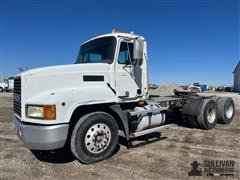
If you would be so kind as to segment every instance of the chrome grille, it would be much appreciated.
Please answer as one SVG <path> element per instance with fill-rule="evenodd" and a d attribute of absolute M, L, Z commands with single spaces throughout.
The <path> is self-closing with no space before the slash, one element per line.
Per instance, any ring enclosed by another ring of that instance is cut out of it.
<path fill-rule="evenodd" d="M 15 77 L 14 80 L 14 112 L 21 117 L 21 77 Z"/>

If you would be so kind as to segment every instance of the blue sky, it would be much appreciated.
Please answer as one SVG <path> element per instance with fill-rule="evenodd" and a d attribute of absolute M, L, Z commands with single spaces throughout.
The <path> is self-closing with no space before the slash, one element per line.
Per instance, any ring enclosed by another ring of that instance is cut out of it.
<path fill-rule="evenodd" d="M 232 72 L 240 58 L 240 5 L 238 0 L 221 0 L 217 1 L 209 0 L 199 0 L 193 1 L 187 0 L 179 1 L 175 0 L 123 1 L 81 1 L 69 0 L 55 1 L 51 0 L 33 1 L 27 0 L 23 1 L 11 0 L 6 1 L 0 0 L 1 24 L 1 44 L 0 52 L 1 64 L 0 73 L 2 78 L 16 74 L 19 66 L 26 66 L 32 68 L 52 65 L 69 64 L 75 61 L 80 44 L 84 41 L 96 35 L 100 34 L 109 33 L 113 28 L 117 28 L 125 32 L 133 31 L 137 34 L 143 35 L 148 41 L 149 67 L 149 76 L 150 82 L 159 84 L 171 82 L 181 84 L 185 84 L 196 82 L 218 85 L 233 85 L 233 76 Z"/>

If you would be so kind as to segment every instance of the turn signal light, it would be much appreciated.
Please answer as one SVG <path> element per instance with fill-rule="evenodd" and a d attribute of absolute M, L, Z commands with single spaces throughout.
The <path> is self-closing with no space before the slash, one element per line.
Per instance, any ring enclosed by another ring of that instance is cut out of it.
<path fill-rule="evenodd" d="M 142 106 L 145 105 L 145 100 L 142 100 L 142 99 L 138 101 L 138 104 Z"/>
<path fill-rule="evenodd" d="M 44 119 L 48 120 L 52 120 L 56 119 L 56 109 L 55 105 L 46 105 L 42 106 L 44 107 Z"/>

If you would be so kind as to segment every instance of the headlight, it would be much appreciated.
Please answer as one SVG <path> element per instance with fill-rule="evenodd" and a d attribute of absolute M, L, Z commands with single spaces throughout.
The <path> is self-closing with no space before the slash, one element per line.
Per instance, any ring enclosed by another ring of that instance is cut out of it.
<path fill-rule="evenodd" d="M 34 118 L 42 118 L 43 120 L 44 116 L 44 110 L 43 106 L 33 106 L 29 105 L 28 107 L 27 105 L 27 117 Z"/>
<path fill-rule="evenodd" d="M 26 114 L 28 118 L 44 119 L 48 120 L 52 120 L 56 119 L 56 109 L 55 105 L 27 105 L 26 108 L 27 106 L 26 110 L 27 108 Z"/>

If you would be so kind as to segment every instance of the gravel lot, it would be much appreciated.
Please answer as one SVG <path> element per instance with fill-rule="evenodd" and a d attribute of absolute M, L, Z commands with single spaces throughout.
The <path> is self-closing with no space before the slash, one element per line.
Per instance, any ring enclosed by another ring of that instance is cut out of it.
<path fill-rule="evenodd" d="M 29 150 L 25 148 L 22 142 L 18 139 L 13 130 L 11 120 L 13 115 L 12 102 L 12 95 L 5 93 L 0 95 L 0 139 L 1 143 L 0 150 L 0 179 L 184 179 L 188 177 L 188 173 L 191 168 L 190 164 L 195 160 L 201 163 L 204 160 L 235 160 L 235 174 L 234 179 L 239 179 L 240 169 L 239 171 L 240 155 L 240 105 L 233 121 L 230 125 L 217 125 L 216 128 L 209 131 L 199 130 L 173 124 L 171 129 L 165 131 L 162 137 L 159 141 L 128 150 L 124 145 L 124 141 L 120 139 L 120 144 L 115 153 L 110 159 L 91 165 L 83 165 L 73 158 L 70 154 L 63 150 L 48 152 L 41 154 L 34 154 Z M 144 139 L 140 139 L 136 143 L 143 142 Z M 236 102 L 240 102 L 239 98 L 235 98 Z M 201 179 L 205 179 L 207 177 L 197 177 Z"/>

